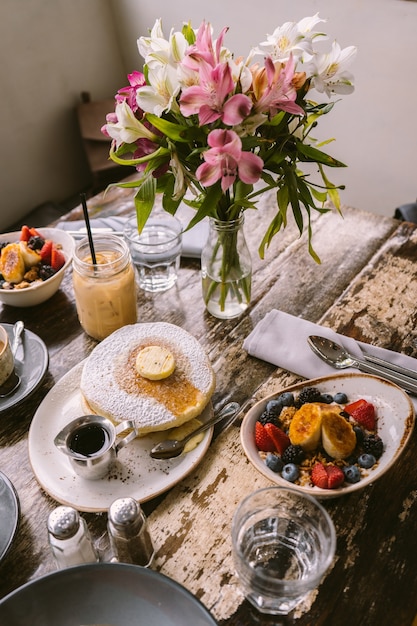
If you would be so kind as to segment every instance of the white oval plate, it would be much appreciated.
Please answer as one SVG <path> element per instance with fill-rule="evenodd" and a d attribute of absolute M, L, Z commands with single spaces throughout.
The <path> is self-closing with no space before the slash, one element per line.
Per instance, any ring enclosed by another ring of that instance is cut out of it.
<path fill-rule="evenodd" d="M 413 429 L 415 414 L 413 405 L 409 397 L 402 389 L 391 383 L 374 376 L 363 374 L 348 373 L 329 376 L 306 381 L 292 386 L 273 394 L 258 402 L 248 411 L 241 425 L 241 442 L 244 450 L 249 460 L 259 472 L 276 484 L 282 486 L 291 486 L 300 491 L 319 498 L 332 498 L 354 492 L 374 482 L 381 476 L 396 462 L 409 439 Z M 304 387 L 315 386 L 322 392 L 326 392 L 333 395 L 338 392 L 345 392 L 350 402 L 363 398 L 374 404 L 378 416 L 377 431 L 384 443 L 385 449 L 376 467 L 367 471 L 369 473 L 356 484 L 345 484 L 337 489 L 322 489 L 315 486 L 301 486 L 287 481 L 278 474 L 269 469 L 260 457 L 255 442 L 255 423 L 265 408 L 268 401 L 278 396 L 283 391 L 291 391 L 299 393 Z"/>
<path fill-rule="evenodd" d="M 208 429 L 199 445 L 188 453 L 169 460 L 155 460 L 150 457 L 149 452 L 154 445 L 165 437 L 163 433 L 155 434 L 136 439 L 127 446 L 120 450 L 113 471 L 105 478 L 93 481 L 84 479 L 75 474 L 70 465 L 68 457 L 56 448 L 53 440 L 60 430 L 76 417 L 85 414 L 79 387 L 84 360 L 71 370 L 51 389 L 38 408 L 31 423 L 28 440 L 29 459 L 35 476 L 44 490 L 57 501 L 85 512 L 99 512 L 106 511 L 112 502 L 119 497 L 133 497 L 139 502 L 145 502 L 164 492 L 176 484 L 192 471 L 199 463 L 208 449 L 213 432 L 213 428 Z M 211 416 L 212 408 L 210 403 L 198 420 L 204 421 Z"/>

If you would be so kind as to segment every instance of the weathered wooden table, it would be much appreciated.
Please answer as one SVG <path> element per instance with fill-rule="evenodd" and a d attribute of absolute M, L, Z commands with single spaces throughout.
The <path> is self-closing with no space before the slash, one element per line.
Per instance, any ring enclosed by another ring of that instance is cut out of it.
<path fill-rule="evenodd" d="M 324 502 L 335 523 L 338 538 L 336 560 L 323 582 L 292 615 L 284 619 L 261 617 L 242 597 L 230 555 L 230 522 L 237 503 L 252 490 L 270 483 L 248 463 L 240 444 L 238 424 L 217 436 L 197 469 L 164 496 L 144 504 L 157 552 L 155 568 L 184 585 L 206 605 L 220 625 L 277 624 L 322 625 L 411 626 L 417 613 L 416 575 L 417 533 L 417 443 L 415 434 L 397 464 L 374 484 L 354 494 Z M 259 212 L 247 212 L 246 233 L 254 263 L 252 305 L 237 321 L 219 321 L 206 313 L 202 302 L 198 261 L 183 260 L 177 287 L 156 296 L 140 292 L 138 299 L 139 321 L 165 321 L 177 324 L 196 336 L 208 353 L 216 371 L 217 385 L 213 401 L 216 407 L 229 400 L 259 399 L 299 380 L 298 376 L 251 357 L 242 348 L 244 338 L 272 307 L 331 327 L 338 332 L 417 357 L 417 232 L 414 226 L 345 206 L 342 219 L 337 213 L 315 217 L 314 244 L 323 264 L 317 266 L 308 255 L 305 241 L 291 225 L 275 239 L 263 262 L 255 254 L 274 202 L 274 196 L 265 198 Z M 20 405 L 3 413 L 0 420 L 0 468 L 14 484 L 20 498 L 21 516 L 18 532 L 11 550 L 0 565 L 0 597 L 30 580 L 56 569 L 47 543 L 46 522 L 49 512 L 58 504 L 40 488 L 28 460 L 27 439 L 31 419 L 40 403 L 57 381 L 89 354 L 96 344 L 81 331 L 76 314 L 70 271 L 57 294 L 46 303 L 31 309 L 1 308 L 0 323 L 12 323 L 22 318 L 27 328 L 40 336 L 48 347 L 50 359 L 47 375 L 35 393 Z M 134 212 L 128 191 L 115 188 L 105 199 L 99 195 L 89 201 L 90 214 L 113 215 Z M 105 531 L 106 515 L 83 513 L 95 539 Z M 76 208 L 67 219 L 81 219 L 82 211 Z"/>

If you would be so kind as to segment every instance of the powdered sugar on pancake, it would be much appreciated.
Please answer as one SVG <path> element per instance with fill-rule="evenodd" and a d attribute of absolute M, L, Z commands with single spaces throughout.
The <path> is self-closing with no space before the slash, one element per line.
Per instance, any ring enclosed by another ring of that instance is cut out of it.
<path fill-rule="evenodd" d="M 151 431 L 164 430 L 181 424 L 200 414 L 210 399 L 214 389 L 214 375 L 211 364 L 200 343 L 191 335 L 180 327 L 170 324 L 161 322 L 130 325 L 115 332 L 96 346 L 84 365 L 80 385 L 82 393 L 91 410 L 118 422 L 128 419 L 134 420 L 141 436 Z M 136 354 L 144 347 L 150 345 L 160 345 L 166 347 L 173 353 L 175 360 L 175 370 L 172 375 L 162 381 L 150 381 L 140 377 L 135 368 Z"/>

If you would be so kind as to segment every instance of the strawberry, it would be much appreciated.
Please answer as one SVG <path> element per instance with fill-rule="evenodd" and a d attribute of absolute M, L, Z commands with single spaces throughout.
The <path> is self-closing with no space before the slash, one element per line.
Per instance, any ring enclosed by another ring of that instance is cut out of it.
<path fill-rule="evenodd" d="M 31 227 L 29 230 L 30 232 L 30 236 L 36 237 L 35 236 L 43 238 L 42 237 L 42 236 L 35 228 Z"/>
<path fill-rule="evenodd" d="M 344 474 L 341 468 L 330 464 L 326 466 L 319 462 L 316 462 L 311 471 L 311 479 L 314 485 L 323 489 L 334 489 L 341 486 L 344 481 Z"/>
<path fill-rule="evenodd" d="M 56 271 L 58 271 L 65 263 L 65 258 L 62 252 L 56 248 L 55 244 L 52 245 L 52 246 L 50 262 L 51 267 Z"/>
<path fill-rule="evenodd" d="M 320 488 L 324 489 L 328 489 L 328 476 L 325 468 L 323 464 L 319 462 L 316 462 L 312 469 L 311 474 L 311 479 L 314 485 Z"/>
<path fill-rule="evenodd" d="M 328 477 L 328 488 L 333 489 L 339 487 L 343 484 L 345 478 L 344 473 L 340 467 L 333 465 L 328 465 L 325 467 Z"/>
<path fill-rule="evenodd" d="M 30 230 L 28 226 L 27 225 L 23 225 L 25 226 L 22 226 L 20 234 L 20 241 L 28 242 L 31 236 Z"/>
<path fill-rule="evenodd" d="M 272 423 L 265 424 L 265 429 L 267 433 L 273 442 L 276 450 L 281 456 L 285 450 L 291 443 L 289 438 L 287 434 L 281 429 Z"/>
<path fill-rule="evenodd" d="M 352 418 L 355 422 L 364 428 L 369 431 L 375 430 L 376 424 L 376 414 L 374 404 L 367 402 L 364 398 L 356 401 L 345 406 L 344 409 Z"/>
<path fill-rule="evenodd" d="M 53 244 L 51 240 L 46 240 L 39 253 L 43 262 L 50 265 L 51 261 L 51 256 L 52 248 Z"/>
<path fill-rule="evenodd" d="M 255 443 L 259 451 L 266 452 L 272 452 L 276 449 L 272 440 L 269 436 L 261 422 L 257 421 L 255 427 Z"/>

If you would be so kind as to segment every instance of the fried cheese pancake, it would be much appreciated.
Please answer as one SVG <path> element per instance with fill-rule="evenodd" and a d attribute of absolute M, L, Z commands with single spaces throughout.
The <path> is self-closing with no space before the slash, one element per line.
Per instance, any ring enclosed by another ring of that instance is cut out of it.
<path fill-rule="evenodd" d="M 96 346 L 84 364 L 80 386 L 88 411 L 107 417 L 116 424 L 126 419 L 133 420 L 140 436 L 150 432 L 164 430 L 181 425 L 199 415 L 208 403 L 213 393 L 215 385 L 215 375 L 207 355 L 199 342 L 190 334 L 176 325 L 161 322 L 128 325 L 113 333 Z M 149 346 L 158 346 L 170 352 L 174 359 L 174 371 L 163 379 L 152 380 L 140 374 L 137 367 L 137 355 Z"/>

